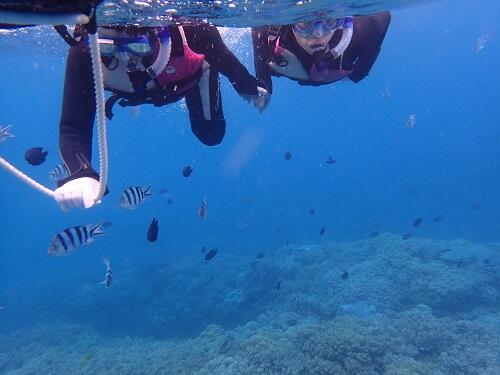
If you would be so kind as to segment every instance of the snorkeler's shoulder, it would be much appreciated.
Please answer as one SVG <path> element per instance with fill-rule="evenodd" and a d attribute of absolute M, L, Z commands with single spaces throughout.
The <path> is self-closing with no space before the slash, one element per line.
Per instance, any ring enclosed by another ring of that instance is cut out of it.
<path fill-rule="evenodd" d="M 372 34 L 385 35 L 391 20 L 391 15 L 389 11 L 385 11 L 376 14 L 365 16 L 356 16 L 354 19 L 355 31 L 356 29 L 363 34 Z"/>
<path fill-rule="evenodd" d="M 358 16 L 354 17 L 354 33 L 351 45 L 356 49 L 361 48 L 362 50 L 371 49 L 379 49 L 384 39 L 390 23 L 391 17 L 390 12 L 382 12 L 368 16 Z"/>

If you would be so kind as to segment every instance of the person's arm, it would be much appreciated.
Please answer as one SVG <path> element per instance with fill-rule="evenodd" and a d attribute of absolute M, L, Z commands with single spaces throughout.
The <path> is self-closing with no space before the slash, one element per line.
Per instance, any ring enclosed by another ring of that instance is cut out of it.
<path fill-rule="evenodd" d="M 214 68 L 228 78 L 232 85 L 240 95 L 258 95 L 256 80 L 248 71 L 245 67 L 228 48 L 223 41 L 216 27 L 203 25 L 205 26 L 185 27 L 186 32 L 190 45 L 196 52 L 204 54 L 207 62 Z"/>
<path fill-rule="evenodd" d="M 270 93 L 272 93 L 272 82 L 271 71 L 268 63 L 271 59 L 271 52 L 269 48 L 268 42 L 269 26 L 260 27 L 252 28 L 252 38 L 254 57 L 254 63 L 257 81 L 257 84 L 265 89 Z"/>
<path fill-rule="evenodd" d="M 91 168 L 90 164 L 92 149 L 92 138 L 95 110 L 95 104 L 93 78 L 89 53 L 79 47 L 71 47 L 69 51 L 65 79 L 62 110 L 59 132 L 60 151 L 64 162 L 67 166 L 70 173 L 69 177 L 58 181 L 58 187 L 55 191 L 55 199 L 63 211 L 67 211 L 71 208 L 89 208 L 98 203 L 95 199 L 99 190 L 98 174 Z"/>
<path fill-rule="evenodd" d="M 357 48 L 361 51 L 353 67 L 354 69 L 349 78 L 356 83 L 360 81 L 368 75 L 378 56 L 390 22 L 391 16 L 389 12 L 384 12 L 371 16 L 362 16 L 358 18 L 358 24 L 354 26 L 354 33 L 359 33 L 359 37 L 356 42 Z"/>
<path fill-rule="evenodd" d="M 82 177 L 91 177 L 98 180 L 98 174 L 90 167 L 92 148 L 92 140 L 95 111 L 95 103 L 94 88 L 90 54 L 80 46 L 69 48 L 65 77 L 62 110 L 59 128 L 59 142 L 61 155 L 70 172 L 70 176 L 58 182 L 59 187 L 67 182 Z"/>

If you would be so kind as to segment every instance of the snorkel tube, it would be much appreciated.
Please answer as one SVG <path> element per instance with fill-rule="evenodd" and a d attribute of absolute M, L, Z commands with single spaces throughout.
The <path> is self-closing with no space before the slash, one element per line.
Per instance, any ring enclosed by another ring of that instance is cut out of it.
<path fill-rule="evenodd" d="M 159 45 L 159 49 L 158 54 L 153 64 L 146 69 L 147 72 L 152 79 L 154 79 L 165 70 L 171 55 L 171 41 L 170 34 L 167 27 L 164 27 L 158 34 Z"/>
<path fill-rule="evenodd" d="M 341 27 L 343 33 L 341 39 L 337 45 L 329 51 L 333 54 L 334 58 L 341 56 L 345 51 L 349 45 L 352 39 L 353 31 L 353 20 L 352 16 L 348 16 L 344 18 L 343 24 Z"/>

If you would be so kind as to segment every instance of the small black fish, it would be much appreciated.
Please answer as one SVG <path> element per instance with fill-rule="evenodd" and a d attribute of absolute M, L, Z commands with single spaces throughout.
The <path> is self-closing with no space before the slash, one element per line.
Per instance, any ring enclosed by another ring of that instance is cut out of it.
<path fill-rule="evenodd" d="M 282 282 L 280 279 L 275 286 L 276 291 L 277 290 L 280 290 L 282 286 Z"/>
<path fill-rule="evenodd" d="M 315 214 L 316 210 L 313 208 L 312 207 L 309 211 L 310 216 L 311 215 Z"/>
<path fill-rule="evenodd" d="M 25 160 L 30 164 L 34 166 L 39 165 L 45 162 L 48 151 L 43 151 L 43 147 L 35 147 L 28 149 L 25 153 Z"/>
<path fill-rule="evenodd" d="M 433 222 L 436 223 L 441 222 L 443 220 L 443 216 L 437 215 L 439 216 L 435 216 L 433 219 Z"/>
<path fill-rule="evenodd" d="M 402 238 L 404 240 L 408 240 L 411 236 L 412 238 L 412 233 L 410 232 L 408 232 L 404 234 L 403 233 Z"/>
<path fill-rule="evenodd" d="M 349 273 L 346 271 L 345 270 L 342 274 L 342 278 L 343 280 L 347 280 L 349 276 Z"/>
<path fill-rule="evenodd" d="M 288 151 L 286 152 L 285 152 L 284 156 L 285 160 L 290 160 L 292 158 L 292 154 Z"/>
<path fill-rule="evenodd" d="M 164 194 L 168 192 L 168 189 L 164 188 L 160 188 L 158 191 L 159 194 Z"/>
<path fill-rule="evenodd" d="M 380 233 L 376 231 L 374 231 L 370 233 L 370 237 L 372 238 L 376 238 Z"/>
<path fill-rule="evenodd" d="M 193 167 L 189 165 L 183 168 L 182 173 L 184 177 L 189 177 L 193 171 Z"/>
<path fill-rule="evenodd" d="M 482 208 L 482 205 L 477 203 L 475 203 L 471 205 L 470 204 L 469 209 L 474 210 L 476 210 Z"/>
<path fill-rule="evenodd" d="M 288 239 L 285 243 L 286 246 L 289 246 L 291 243 Z"/>
<path fill-rule="evenodd" d="M 419 226 L 423 221 L 423 219 L 421 218 L 416 218 L 413 223 L 413 225 L 415 228 Z"/>
<path fill-rule="evenodd" d="M 321 228 L 319 233 L 321 234 L 319 235 L 323 235 L 325 233 L 326 229 L 327 228 L 323 227 Z"/>
<path fill-rule="evenodd" d="M 147 238 L 150 242 L 154 242 L 157 240 L 158 236 L 159 227 L 158 226 L 158 220 L 155 218 L 154 217 L 152 221 L 150 224 L 147 234 Z"/>
<path fill-rule="evenodd" d="M 205 195 L 202 198 L 202 200 L 200 206 L 198 210 L 199 218 L 203 221 L 206 217 L 208 213 L 208 204 Z"/>
<path fill-rule="evenodd" d="M 105 221 L 102 223 L 102 227 L 107 228 L 111 227 L 112 225 L 113 227 L 113 223 L 110 221 Z"/>
<path fill-rule="evenodd" d="M 330 164 L 335 164 L 336 162 L 336 160 L 334 159 L 329 155 L 326 161 L 325 162 L 325 163 Z"/>
<path fill-rule="evenodd" d="M 215 248 L 211 250 L 205 255 L 205 260 L 208 261 L 214 258 L 216 255 L 218 251 L 218 250 L 219 249 Z"/>
<path fill-rule="evenodd" d="M 208 251 L 208 248 L 206 246 L 202 246 L 201 249 L 201 253 L 204 254 Z"/>
<path fill-rule="evenodd" d="M 260 252 L 262 253 L 258 253 L 256 256 L 257 259 L 262 259 L 264 257 L 264 253 Z"/>
<path fill-rule="evenodd" d="M 173 203 L 173 199 L 172 198 L 168 198 L 167 201 L 168 204 L 172 204 Z"/>
<path fill-rule="evenodd" d="M 463 264 L 463 259 L 460 259 L 457 263 L 456 268 L 461 268 L 461 267 Z"/>

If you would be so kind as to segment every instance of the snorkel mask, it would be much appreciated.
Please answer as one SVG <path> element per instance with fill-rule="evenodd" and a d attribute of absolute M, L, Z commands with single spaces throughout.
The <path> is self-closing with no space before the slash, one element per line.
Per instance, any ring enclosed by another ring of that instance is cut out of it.
<path fill-rule="evenodd" d="M 345 18 L 338 18 L 338 19 L 322 17 L 310 22 L 301 22 L 294 24 L 292 29 L 295 34 L 304 38 L 321 38 L 329 34 L 333 34 L 336 30 L 343 27 L 345 22 Z"/>
<path fill-rule="evenodd" d="M 323 17 L 311 22 L 301 22 L 293 25 L 292 29 L 298 44 L 309 53 L 312 54 L 324 49 L 325 51 L 331 53 L 335 59 L 342 55 L 349 45 L 352 39 L 354 27 L 353 17 L 351 15 L 336 19 Z M 336 30 L 342 30 L 342 35 L 340 41 L 334 46 L 328 45 Z M 317 40 L 319 46 L 314 46 Z"/>
<path fill-rule="evenodd" d="M 130 81 L 137 92 L 145 91 L 147 83 L 151 80 L 156 78 L 165 68 L 170 58 L 171 50 L 171 39 L 168 27 L 164 27 L 138 35 L 132 35 L 128 36 L 118 35 L 104 31 L 105 36 L 98 39 L 100 52 L 104 63 L 109 70 L 117 69 L 119 62 L 117 55 L 123 54 L 128 55 L 128 62 L 125 62 Z M 143 58 L 147 58 L 145 64 Z M 149 55 L 153 58 L 148 60 Z M 110 27 L 111 30 L 117 30 Z"/>
<path fill-rule="evenodd" d="M 148 37 L 144 36 L 140 36 L 136 37 L 116 38 L 110 39 L 106 38 L 99 38 L 98 40 L 100 48 L 101 55 L 107 57 L 111 57 L 118 52 L 124 52 L 128 53 L 132 55 L 141 57 L 151 55 L 153 51 L 151 43 Z"/>

